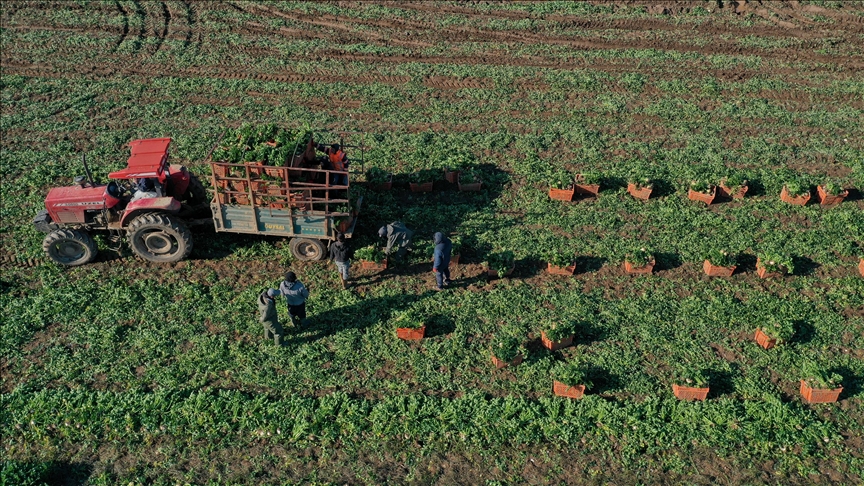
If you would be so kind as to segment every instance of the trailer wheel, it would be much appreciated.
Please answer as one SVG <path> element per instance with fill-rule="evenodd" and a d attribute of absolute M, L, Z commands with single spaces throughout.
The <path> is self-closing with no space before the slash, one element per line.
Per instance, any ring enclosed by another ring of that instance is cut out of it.
<path fill-rule="evenodd" d="M 301 238 L 293 238 L 290 243 L 290 248 L 294 256 L 300 260 L 306 261 L 319 260 L 323 259 L 326 255 L 326 247 L 323 242 L 317 239 Z"/>
<path fill-rule="evenodd" d="M 58 264 L 71 267 L 86 264 L 93 260 L 97 253 L 96 243 L 86 231 L 69 229 L 58 229 L 48 234 L 43 241 L 43 248 L 48 258 Z"/>
<path fill-rule="evenodd" d="M 172 263 L 182 260 L 192 251 L 192 234 L 182 221 L 167 214 L 155 213 L 147 213 L 134 218 L 128 228 L 129 245 L 133 252 L 142 259 L 159 263 Z"/>

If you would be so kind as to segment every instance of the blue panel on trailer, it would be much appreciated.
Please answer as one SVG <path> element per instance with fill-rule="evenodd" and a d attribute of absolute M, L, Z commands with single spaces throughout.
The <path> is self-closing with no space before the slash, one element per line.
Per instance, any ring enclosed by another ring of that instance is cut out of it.
<path fill-rule="evenodd" d="M 293 216 L 289 209 L 260 208 L 247 205 L 220 205 L 219 210 L 220 215 L 223 227 L 216 226 L 217 231 L 273 235 L 278 236 L 306 236 L 332 240 L 333 235 L 332 226 L 332 216 L 327 216 L 322 213 L 299 213 L 295 210 Z"/>
<path fill-rule="evenodd" d="M 295 228 L 298 234 L 310 236 L 324 236 L 328 235 L 330 222 L 330 218 L 320 215 L 308 214 L 310 215 L 300 215 L 295 218 Z"/>
<path fill-rule="evenodd" d="M 292 235 L 298 233 L 295 222 L 297 218 L 292 218 L 289 210 L 283 209 L 257 208 L 258 216 L 258 230 L 263 233 L 270 234 L 279 234 Z"/>
<path fill-rule="evenodd" d="M 254 214 L 252 206 L 232 205 L 222 205 L 222 217 L 225 231 L 238 231 L 240 232 L 255 231 L 256 227 L 254 220 Z"/>

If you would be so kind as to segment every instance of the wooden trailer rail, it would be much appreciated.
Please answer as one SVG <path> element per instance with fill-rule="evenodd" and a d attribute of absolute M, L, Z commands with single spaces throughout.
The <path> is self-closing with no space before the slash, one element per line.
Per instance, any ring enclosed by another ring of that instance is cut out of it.
<path fill-rule="evenodd" d="M 336 217 L 343 216 L 350 216 L 350 212 L 338 211 L 338 206 L 349 205 L 348 193 L 350 185 L 337 185 L 331 183 L 337 175 L 343 175 L 347 178 L 348 172 L 318 169 L 278 167 L 250 164 L 235 164 L 219 162 L 211 162 L 212 184 L 216 193 L 216 201 L 220 204 L 251 205 L 257 207 L 276 209 L 289 209 L 314 212 Z"/>

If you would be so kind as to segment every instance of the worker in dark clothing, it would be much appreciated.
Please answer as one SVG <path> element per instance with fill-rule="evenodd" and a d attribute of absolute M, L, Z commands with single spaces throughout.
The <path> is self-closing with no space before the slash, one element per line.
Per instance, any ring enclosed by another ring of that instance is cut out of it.
<path fill-rule="evenodd" d="M 450 239 L 445 236 L 440 232 L 436 232 L 433 237 L 433 242 L 435 245 L 433 255 L 433 271 L 435 274 L 437 286 L 435 290 L 441 290 L 451 282 L 449 267 L 451 257 L 452 243 Z"/>
<path fill-rule="evenodd" d="M 153 178 L 139 178 L 136 183 L 136 189 L 130 202 L 136 201 L 140 199 L 162 197 L 163 193 L 161 184 L 159 184 L 157 179 Z"/>
<path fill-rule="evenodd" d="M 348 247 L 344 233 L 338 233 L 336 242 L 330 245 L 329 252 L 329 259 L 333 261 L 339 273 L 342 283 L 343 290 L 349 288 L 350 268 L 350 260 L 353 256 L 353 251 Z"/>
<path fill-rule="evenodd" d="M 275 289 L 268 289 L 260 294 L 258 300 L 258 307 L 260 314 L 259 320 L 263 324 L 265 339 L 274 339 L 275 344 L 279 346 L 283 345 L 282 341 L 284 334 L 283 329 L 278 319 L 275 303 L 275 297 L 280 296 L 280 291 Z"/>
<path fill-rule="evenodd" d="M 281 282 L 279 292 L 285 297 L 292 323 L 296 326 L 305 326 L 308 322 L 306 315 L 305 305 L 306 301 L 309 296 L 309 291 L 297 278 L 295 272 L 287 272 L 285 276 L 285 280 Z"/>
<path fill-rule="evenodd" d="M 411 239 L 413 235 L 413 231 L 409 230 L 403 223 L 397 221 L 380 228 L 378 232 L 379 237 L 386 238 L 387 242 L 385 253 L 389 255 L 395 253 L 396 258 L 402 258 L 408 250 L 410 252 Z"/>

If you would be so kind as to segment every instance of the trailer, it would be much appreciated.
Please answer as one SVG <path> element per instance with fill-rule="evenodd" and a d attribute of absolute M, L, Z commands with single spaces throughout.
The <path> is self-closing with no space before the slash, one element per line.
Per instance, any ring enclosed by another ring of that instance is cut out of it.
<path fill-rule="evenodd" d="M 350 196 L 350 177 L 345 185 L 334 184 L 338 176 L 348 176 L 348 172 L 309 168 L 276 167 L 252 163 L 236 164 L 210 161 L 211 182 L 215 191 L 211 206 L 216 232 L 227 232 L 278 236 L 291 238 L 290 246 L 293 254 L 300 260 L 319 260 L 326 256 L 328 243 L 335 240 L 338 233 L 343 233 L 348 239 L 353 235 L 358 219 L 362 197 L 352 204 Z"/>

